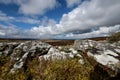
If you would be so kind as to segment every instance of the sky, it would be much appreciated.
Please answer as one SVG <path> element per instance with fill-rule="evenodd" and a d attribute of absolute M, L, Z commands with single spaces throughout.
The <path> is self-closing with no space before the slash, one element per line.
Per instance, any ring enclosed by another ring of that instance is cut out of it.
<path fill-rule="evenodd" d="M 25 38 L 44 39 L 78 39 L 96 37 L 102 37 L 110 35 L 116 32 L 120 31 L 120 0 L 0 0 L 0 38 Z"/>

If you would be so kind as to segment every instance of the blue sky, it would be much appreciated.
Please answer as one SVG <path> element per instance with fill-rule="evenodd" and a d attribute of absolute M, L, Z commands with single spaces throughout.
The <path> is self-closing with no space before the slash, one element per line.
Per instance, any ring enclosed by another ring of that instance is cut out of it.
<path fill-rule="evenodd" d="M 64 13 L 67 13 L 72 10 L 75 6 L 71 7 L 72 8 L 67 8 L 66 4 L 67 5 L 65 2 L 65 0 L 58 0 L 59 3 L 57 5 L 59 6 L 57 6 L 53 9 L 48 11 L 41 15 L 37 14 L 39 15 L 34 15 L 33 13 L 33 16 L 37 17 L 38 20 L 42 20 L 46 17 L 50 19 L 54 19 L 55 21 L 59 22 L 60 19 Z M 17 18 L 18 17 L 26 17 L 26 15 L 22 14 L 18 12 L 19 8 L 19 6 L 14 3 L 6 4 L 1 3 L 0 5 L 0 9 L 1 11 L 9 16 L 12 16 Z M 20 22 L 13 22 L 14 25 L 19 26 L 24 29 L 30 28 L 34 26 L 40 26 L 37 24 L 33 24 L 33 25 L 28 23 Z M 29 15 L 28 14 L 27 17 L 32 18 L 34 17 L 32 17 Z"/>
<path fill-rule="evenodd" d="M 0 38 L 30 38 L 49 39 L 79 39 L 83 38 L 96 37 L 107 36 L 118 31 L 120 31 L 120 10 L 119 12 L 120 4 L 120 0 L 73 0 L 26 0 L 0 0 Z"/>

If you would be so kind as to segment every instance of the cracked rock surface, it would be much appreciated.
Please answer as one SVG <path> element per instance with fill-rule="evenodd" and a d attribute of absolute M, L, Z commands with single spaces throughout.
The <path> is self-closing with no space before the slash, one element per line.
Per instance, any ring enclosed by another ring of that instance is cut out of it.
<path fill-rule="evenodd" d="M 120 69 L 120 41 L 113 43 L 112 44 L 107 42 L 108 41 L 99 42 L 91 40 L 76 40 L 74 44 L 74 46 L 75 48 L 84 52 L 87 53 L 88 56 L 92 56 L 97 62 L 114 70 L 115 70 L 119 71 Z"/>

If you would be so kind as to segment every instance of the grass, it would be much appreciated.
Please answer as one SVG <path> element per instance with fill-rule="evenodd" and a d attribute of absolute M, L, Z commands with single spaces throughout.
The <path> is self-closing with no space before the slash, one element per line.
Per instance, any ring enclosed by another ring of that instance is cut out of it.
<path fill-rule="evenodd" d="M 0 56 L 0 80 L 1 80 L 1 78 L 5 77 L 9 71 L 11 67 L 13 62 L 11 60 L 10 62 L 10 57 L 6 56 Z"/>
<path fill-rule="evenodd" d="M 50 76 L 45 79 L 47 80 L 51 80 L 49 79 L 58 80 L 82 80 L 80 79 L 85 80 L 89 80 L 89 73 L 91 69 L 92 68 L 85 65 L 82 65 L 79 63 L 78 62 L 76 59 L 71 59 L 71 60 L 57 61 L 54 62 L 50 64 L 50 67 L 46 69 L 45 74 L 45 75 Z"/>
<path fill-rule="evenodd" d="M 11 73 L 11 74 L 6 71 L 5 71 L 1 69 L 2 70 L 2 74 L 6 74 L 4 75 L 0 75 L 0 80 L 3 80 L 1 79 L 6 80 L 89 80 L 89 75 L 92 69 L 93 69 L 91 65 L 86 65 L 88 64 L 82 65 L 80 64 L 77 59 L 60 60 L 50 61 L 52 60 L 47 61 L 43 59 L 44 60 L 40 61 L 39 60 L 36 56 L 34 59 L 30 60 L 29 59 L 25 66 L 21 69 L 17 70 L 15 73 Z M 7 67 L 9 66 L 2 65 L 4 66 L 1 66 L 8 70 L 9 69 L 11 69 Z"/>
<path fill-rule="evenodd" d="M 95 62 L 92 57 L 89 59 L 92 63 L 96 64 L 94 66 L 89 63 L 89 62 L 85 57 L 85 55 L 83 58 L 85 62 L 85 64 L 81 64 L 78 62 L 78 58 L 71 59 L 69 58 L 65 60 L 54 60 L 56 61 L 50 60 L 43 60 L 45 59 L 39 60 L 39 56 L 37 56 L 33 58 L 28 58 L 25 63 L 23 67 L 20 69 L 19 69 L 14 73 L 9 73 L 10 70 L 13 64 L 14 63 L 10 61 L 10 57 L 3 56 L 5 57 L 0 57 L 0 80 L 108 80 L 109 78 L 109 76 L 107 72 L 96 63 Z M 78 53 L 83 55 L 83 53 L 80 52 Z"/>
<path fill-rule="evenodd" d="M 116 42 L 120 40 L 120 32 L 119 32 L 112 34 L 108 39 L 109 42 L 112 43 Z"/>

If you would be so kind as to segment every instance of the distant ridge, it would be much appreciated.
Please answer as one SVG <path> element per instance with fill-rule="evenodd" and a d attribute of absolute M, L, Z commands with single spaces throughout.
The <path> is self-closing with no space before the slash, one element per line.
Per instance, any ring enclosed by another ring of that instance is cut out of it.
<path fill-rule="evenodd" d="M 43 39 L 35 38 L 37 39 L 31 38 L 0 38 L 0 42 L 2 40 L 7 40 L 14 41 L 12 40 L 16 41 L 23 40 L 23 41 L 30 40 L 44 40 L 42 41 L 47 40 L 54 40 L 52 41 L 56 40 L 54 41 L 59 40 L 82 40 L 89 39 L 98 41 L 101 40 L 107 40 L 105 39 L 109 37 L 92 37 L 94 38 L 89 38 L 77 39 Z"/>
<path fill-rule="evenodd" d="M 39 39 L 35 39 L 23 38 L 0 38 L 0 42 L 18 42 L 25 41 L 29 41 L 30 39 L 30 41 L 34 40 L 38 40 Z"/>
<path fill-rule="evenodd" d="M 105 40 L 109 37 L 96 37 L 92 38 L 86 38 L 88 39 L 98 41 Z"/>

